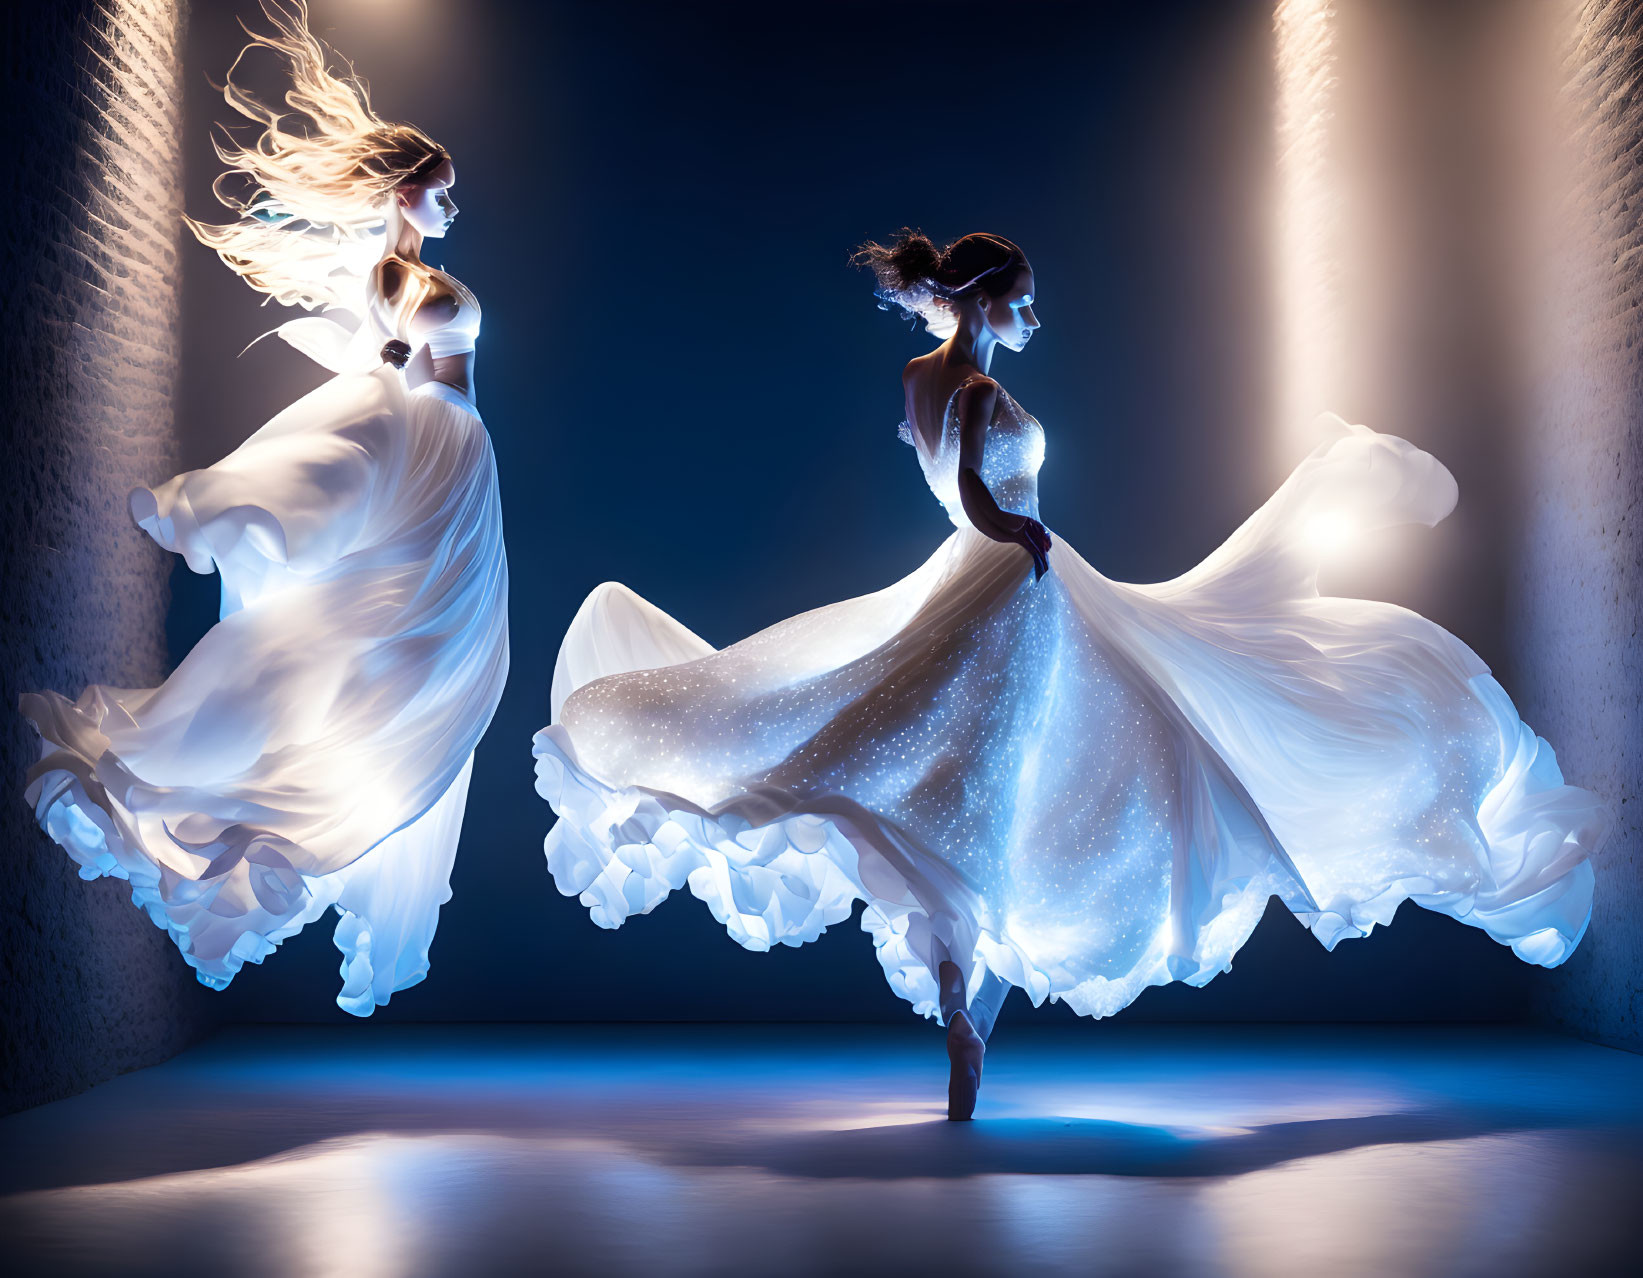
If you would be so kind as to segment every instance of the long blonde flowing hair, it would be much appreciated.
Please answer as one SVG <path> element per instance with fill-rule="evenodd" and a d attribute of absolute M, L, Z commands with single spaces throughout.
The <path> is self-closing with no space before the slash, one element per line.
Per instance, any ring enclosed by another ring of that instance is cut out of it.
<path fill-rule="evenodd" d="M 267 35 L 245 29 L 251 41 L 236 58 L 224 82 L 223 97 L 237 113 L 264 126 L 252 145 L 242 147 L 229 134 L 213 139 L 217 155 L 229 168 L 212 183 L 217 200 L 238 214 L 235 221 L 220 226 L 186 218 L 191 231 L 250 286 L 284 305 L 357 311 L 363 306 L 363 279 L 382 252 L 388 201 L 399 184 L 445 159 L 444 150 L 418 128 L 385 122 L 371 109 L 368 88 L 349 65 L 345 76 L 334 75 L 327 67 L 327 48 L 309 31 L 307 0 L 261 0 L 262 10 L 274 29 Z M 273 51 L 288 62 L 292 84 L 283 97 L 291 115 L 268 107 L 235 82 L 235 73 L 248 54 L 261 47 Z M 299 122 L 296 131 L 284 126 L 292 118 Z"/>

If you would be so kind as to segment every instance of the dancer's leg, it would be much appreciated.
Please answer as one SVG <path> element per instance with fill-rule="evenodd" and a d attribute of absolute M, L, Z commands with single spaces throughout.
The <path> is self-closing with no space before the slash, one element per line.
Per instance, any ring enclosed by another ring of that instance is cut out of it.
<path fill-rule="evenodd" d="M 966 995 L 962 972 L 951 960 L 942 960 L 937 971 L 942 1016 L 948 1027 L 947 1048 L 950 1065 L 948 1113 L 949 1120 L 962 1121 L 972 1119 L 980 1082 L 985 1048 L 984 1039 L 977 1031 L 966 1007 Z"/>
<path fill-rule="evenodd" d="M 1014 987 L 988 969 L 975 996 L 970 1002 L 969 1018 L 975 1030 L 985 1043 L 989 1040 L 1000 1009 Z"/>

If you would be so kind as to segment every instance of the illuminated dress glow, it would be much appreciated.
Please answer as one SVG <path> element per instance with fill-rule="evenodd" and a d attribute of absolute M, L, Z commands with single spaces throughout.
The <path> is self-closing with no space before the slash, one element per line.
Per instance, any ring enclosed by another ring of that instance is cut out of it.
<path fill-rule="evenodd" d="M 22 699 L 44 742 L 27 791 L 45 829 L 80 864 L 82 876 L 129 879 L 134 901 L 171 935 L 203 983 L 219 987 L 333 905 L 341 915 L 335 939 L 346 956 L 342 1006 L 361 1015 L 421 978 L 456 851 L 474 749 L 497 703 L 507 669 L 506 572 L 494 458 L 481 419 L 460 396 L 435 382 L 408 394 L 401 373 L 384 365 L 376 373 L 335 377 L 279 414 L 221 462 L 131 495 L 134 518 L 160 545 L 183 555 L 192 569 L 222 576 L 222 617 L 158 689 L 88 688 L 75 703 L 49 691 Z"/>
<path fill-rule="evenodd" d="M 538 790 L 560 816 L 545 842 L 554 881 L 611 928 L 686 885 L 744 947 L 805 943 L 867 902 L 862 918 L 892 988 L 925 1015 L 938 1015 L 937 965 L 950 957 L 973 998 L 986 973 L 1095 1017 L 1117 1012 L 1149 986 L 1177 980 L 1200 986 L 1227 967 L 1275 894 L 1328 946 L 1387 922 L 1405 899 L 1481 928 L 1532 963 L 1555 967 L 1578 944 L 1589 915 L 1594 876 L 1587 859 L 1606 831 L 1607 811 L 1592 794 L 1564 784 L 1551 748 L 1520 721 L 1505 693 L 1467 646 L 1415 613 L 1383 603 L 1318 595 L 1318 520 L 1351 517 L 1359 531 L 1441 520 L 1456 502 L 1455 482 L 1436 460 L 1403 440 L 1340 422 L 1263 507 L 1197 568 L 1167 583 L 1134 586 L 1106 579 L 1057 538 L 1042 582 L 1023 547 L 985 538 L 969 524 L 959 497 L 954 393 L 937 451 L 918 460 L 957 529 L 922 567 L 883 591 L 793 617 L 719 652 L 626 588 L 606 583 L 584 602 L 563 643 L 553 687 L 554 722 L 536 736 Z M 1041 425 L 1001 390 L 980 476 L 1003 509 L 1036 517 Z"/>
<path fill-rule="evenodd" d="M 411 380 L 384 360 L 391 352 L 464 363 L 475 347 L 481 316 L 472 293 L 416 256 L 424 234 L 442 234 L 456 213 L 444 192 L 455 176 L 447 154 L 418 130 L 378 119 L 361 82 L 331 75 L 302 5 L 263 5 L 274 30 L 248 45 L 280 55 L 292 76 L 282 112 L 264 107 L 227 76 L 225 99 L 264 130 L 250 148 L 218 143 L 218 156 L 253 183 L 249 199 L 217 193 L 241 218 L 228 226 L 190 225 L 251 286 L 280 302 L 324 311 L 281 324 L 279 335 L 336 375 L 277 415 L 219 463 L 130 494 L 135 522 L 197 572 L 221 574 L 221 618 L 158 689 L 87 688 L 75 702 L 48 691 L 20 699 L 43 744 L 25 791 L 41 825 L 79 865 L 81 876 L 129 880 L 133 901 L 169 934 L 202 983 L 217 989 L 331 907 L 340 915 L 334 937 L 344 956 L 340 1007 L 362 1016 L 423 977 L 458 844 L 474 750 L 499 701 L 508 666 L 507 577 L 496 467 L 487 432 L 470 398 L 442 380 Z M 285 130 L 292 116 L 307 117 L 308 129 Z M 389 271 L 404 287 L 384 292 Z"/>

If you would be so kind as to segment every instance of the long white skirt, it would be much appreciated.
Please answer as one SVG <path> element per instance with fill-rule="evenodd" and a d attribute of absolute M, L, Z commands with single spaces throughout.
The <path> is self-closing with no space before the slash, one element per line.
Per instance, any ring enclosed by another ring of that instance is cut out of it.
<path fill-rule="evenodd" d="M 159 689 L 126 690 L 93 685 L 74 702 L 49 691 L 21 699 L 42 738 L 42 759 L 30 774 L 26 793 L 42 825 L 81 867 L 81 876 L 127 879 L 136 904 L 167 930 L 202 982 L 217 989 L 331 906 L 341 914 L 335 940 L 344 953 L 342 1007 L 361 1016 L 422 977 L 456 849 L 475 746 L 495 710 L 507 671 L 506 569 L 494 458 L 481 419 L 455 393 L 435 384 L 408 395 L 398 374 L 386 367 L 367 376 L 337 376 L 280 413 L 221 463 L 131 494 L 133 516 L 161 545 L 184 555 L 193 570 L 222 574 L 222 617 Z"/>
<path fill-rule="evenodd" d="M 1200 986 L 1225 969 L 1277 894 L 1327 947 L 1386 922 L 1405 899 L 1481 928 L 1537 965 L 1562 963 L 1584 933 L 1594 881 L 1588 858 L 1606 832 L 1607 810 L 1592 794 L 1564 784 L 1551 748 L 1522 723 L 1499 685 L 1467 646 L 1415 613 L 1382 603 L 1317 595 L 1318 533 L 1350 518 L 1361 535 L 1398 522 L 1436 522 L 1454 505 L 1454 482 L 1438 462 L 1401 440 L 1341 423 L 1342 435 L 1307 458 L 1269 502 L 1196 570 L 1157 586 L 1110 582 L 1058 539 L 1047 578 L 1035 585 L 1027 552 L 961 528 L 917 571 L 883 591 L 791 618 L 719 652 L 628 590 L 607 583 L 586 600 L 565 639 L 554 683 L 554 723 L 536 736 L 538 789 L 560 816 L 545 844 L 559 890 L 579 896 L 599 925 L 613 928 L 686 884 L 747 948 L 807 942 L 865 900 L 863 919 L 892 988 L 925 1014 L 936 1014 L 938 963 L 958 962 L 973 993 L 986 972 L 1094 1017 L 1115 1013 L 1148 986 L 1179 980 Z"/>

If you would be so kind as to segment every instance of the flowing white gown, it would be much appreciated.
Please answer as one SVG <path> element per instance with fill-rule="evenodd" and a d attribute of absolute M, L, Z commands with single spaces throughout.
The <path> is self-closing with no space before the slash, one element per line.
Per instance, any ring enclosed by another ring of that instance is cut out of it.
<path fill-rule="evenodd" d="M 508 666 L 507 578 L 495 461 L 478 412 L 457 392 L 435 382 L 408 393 L 401 373 L 384 366 L 336 376 L 273 418 L 223 461 L 130 495 L 135 521 L 196 571 L 222 574 L 222 617 L 159 689 L 126 690 L 93 685 L 74 702 L 50 692 L 24 696 L 21 707 L 42 737 L 42 759 L 30 773 L 26 794 L 44 828 L 81 867 L 81 876 L 129 879 L 134 902 L 169 933 L 201 982 L 218 989 L 331 906 L 341 915 L 334 937 L 344 956 L 339 1006 L 361 1016 L 423 978 L 460 831 L 474 750 L 498 702 Z M 339 351 L 346 337 L 331 320 L 296 320 L 281 332 L 318 359 L 328 329 Z M 466 309 L 439 353 L 471 348 L 478 315 Z"/>
<path fill-rule="evenodd" d="M 1352 517 L 1361 531 L 1443 518 L 1457 497 L 1449 472 L 1408 442 L 1344 423 L 1220 549 L 1182 578 L 1146 587 L 1108 581 L 1057 538 L 1041 583 L 1025 549 L 988 540 L 967 523 L 957 492 L 958 433 L 950 402 L 939 451 L 919 461 L 957 529 L 915 573 L 880 592 L 791 618 L 719 652 L 621 585 L 600 586 L 575 616 L 555 670 L 553 723 L 536 736 L 538 790 L 560 816 L 545 842 L 549 867 L 562 893 L 579 895 L 597 924 L 613 928 L 687 884 L 738 942 L 754 950 L 811 940 L 866 901 L 862 920 L 893 989 L 927 1016 L 939 1012 L 935 970 L 946 957 L 960 964 L 973 997 L 986 973 L 1095 1017 L 1117 1012 L 1151 984 L 1205 983 L 1229 964 L 1276 894 L 1329 946 L 1386 922 L 1405 899 L 1481 928 L 1531 962 L 1553 967 L 1571 953 L 1587 923 L 1594 880 L 1587 858 L 1607 829 L 1603 804 L 1563 781 L 1551 748 L 1520 722 L 1504 692 L 1468 647 L 1415 613 L 1382 603 L 1317 595 L 1316 523 Z M 1044 437 L 1039 423 L 1002 393 L 981 475 L 1003 508 L 1035 515 Z"/>

